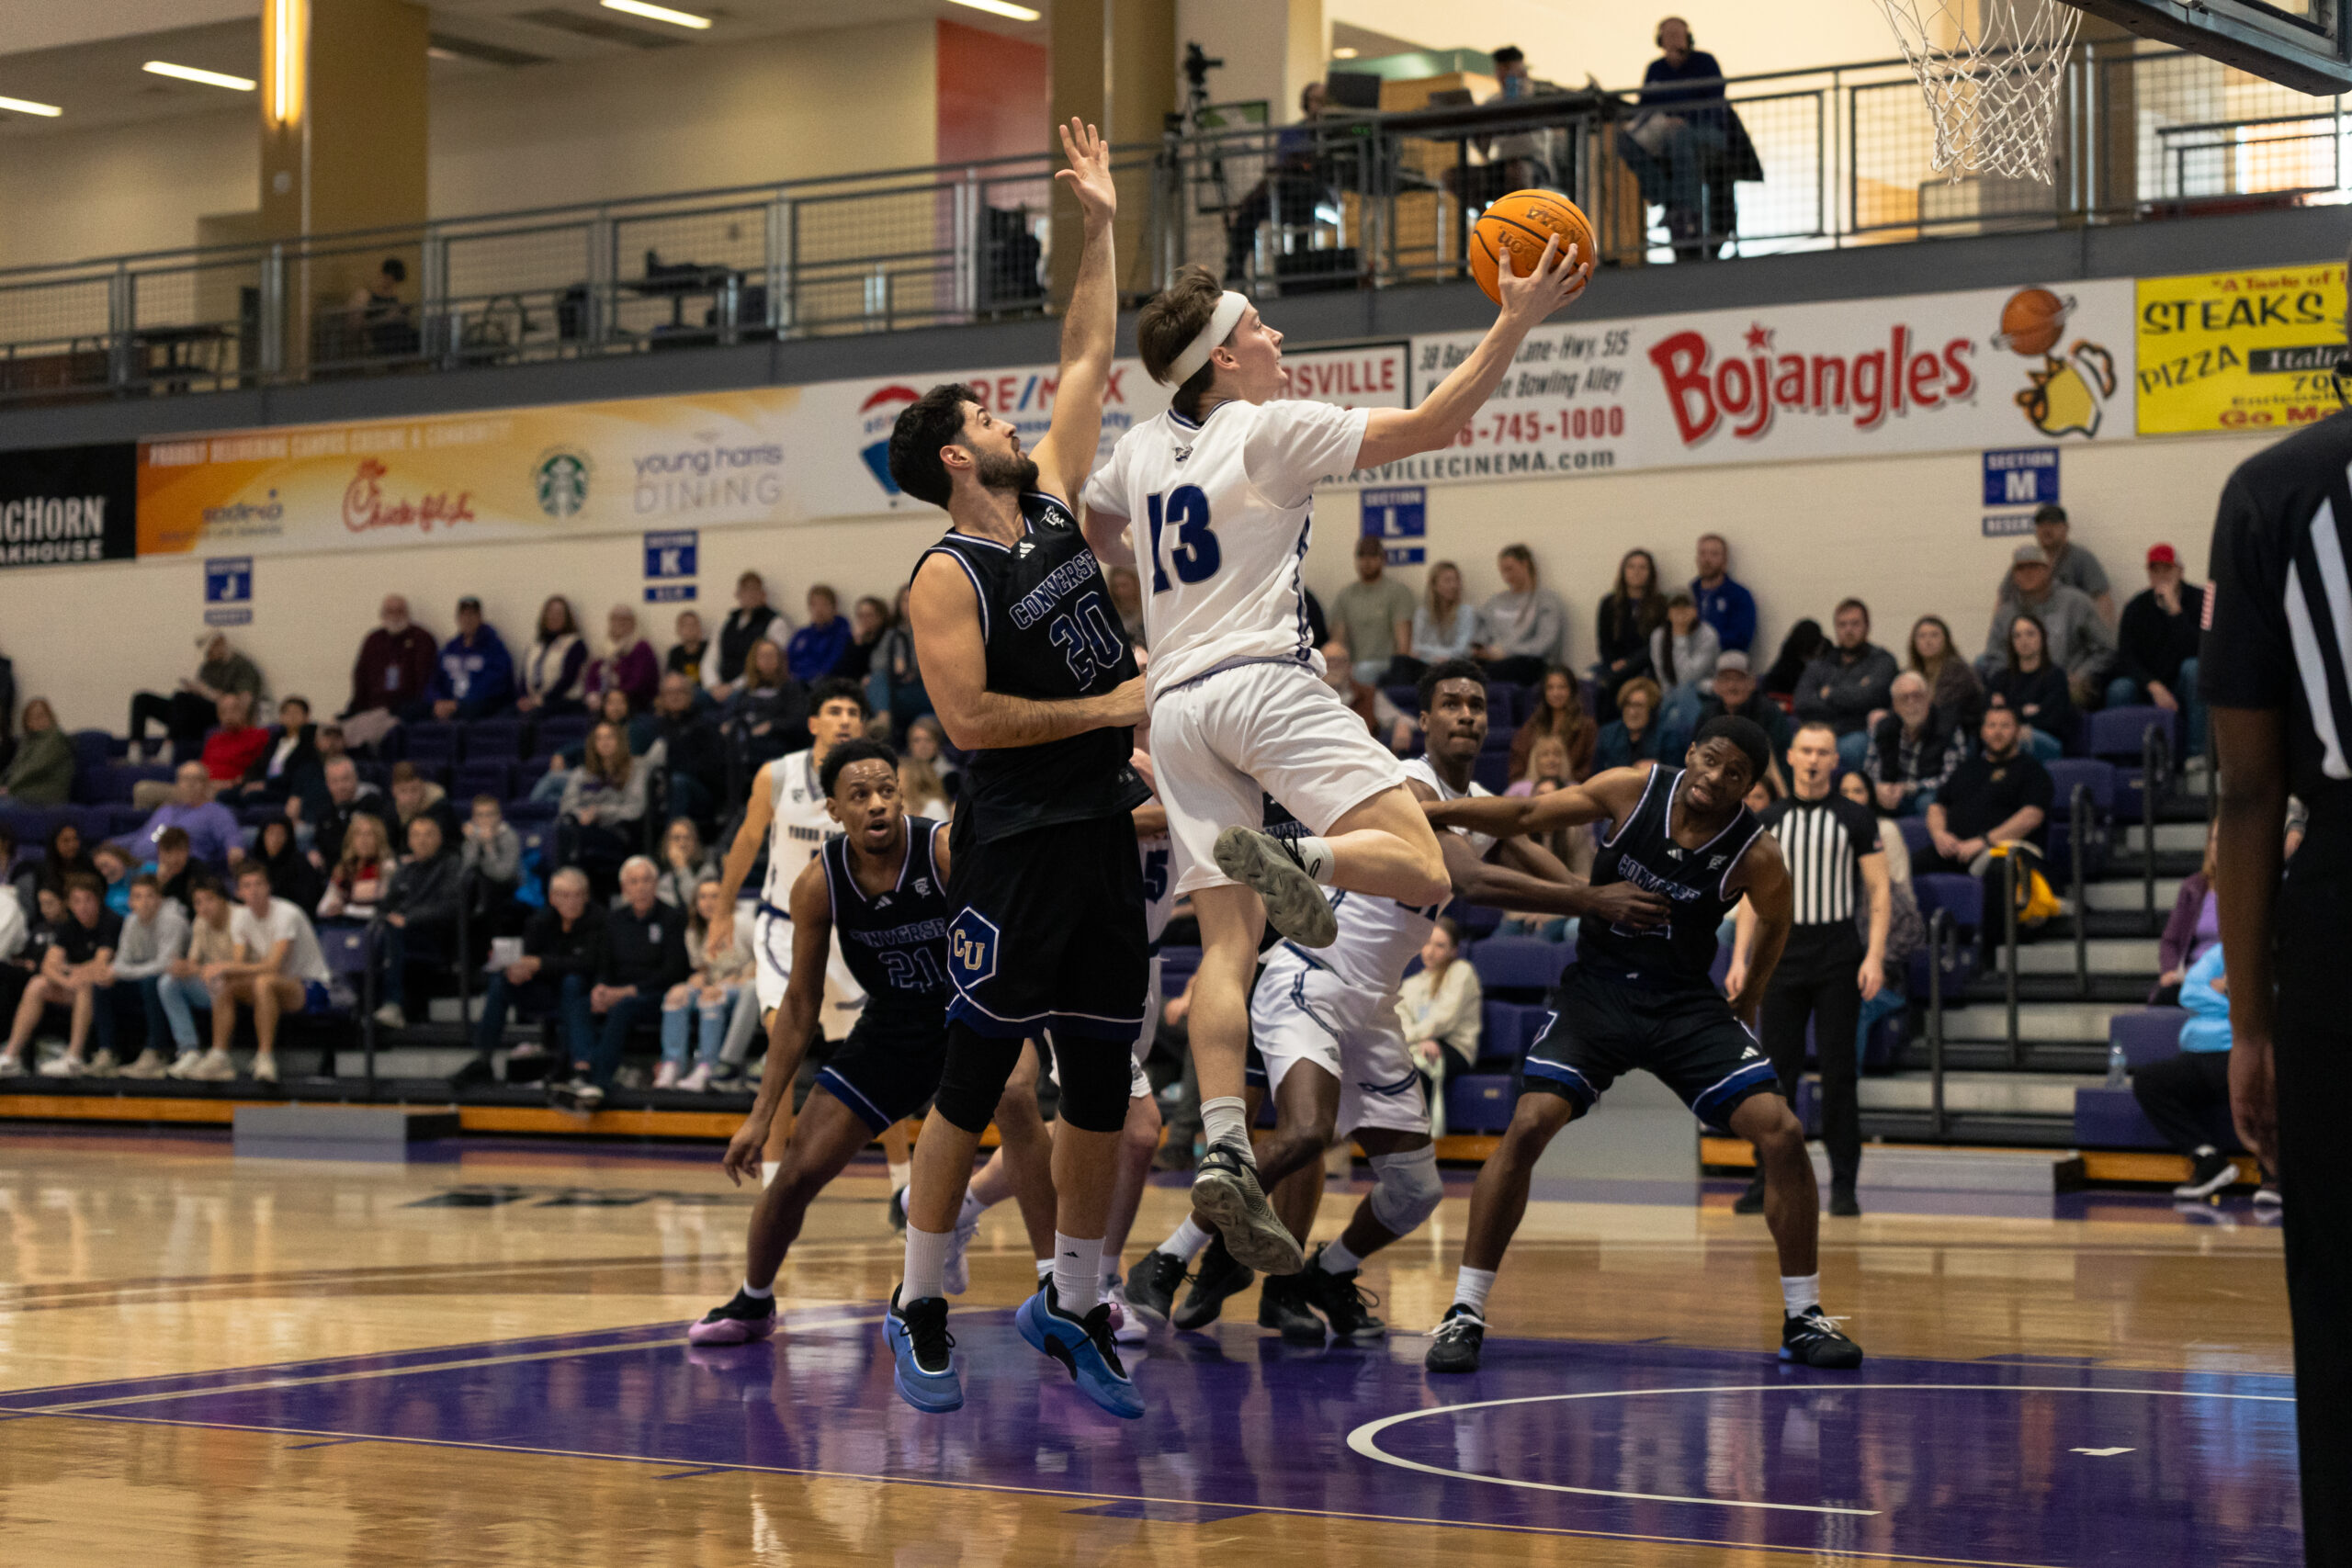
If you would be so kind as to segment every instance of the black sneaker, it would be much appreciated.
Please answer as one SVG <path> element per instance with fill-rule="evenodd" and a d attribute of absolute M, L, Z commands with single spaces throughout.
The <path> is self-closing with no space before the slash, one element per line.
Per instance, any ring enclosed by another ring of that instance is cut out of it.
<path fill-rule="evenodd" d="M 721 1306 L 713 1309 L 688 1328 L 688 1341 L 695 1346 L 739 1345 L 765 1338 L 774 1332 L 776 1317 L 775 1296 L 760 1299 L 749 1297 L 740 1287 L 734 1297 Z"/>
<path fill-rule="evenodd" d="M 1186 1280 L 1185 1261 L 1169 1253 L 1154 1250 L 1129 1270 L 1125 1280 L 1127 1303 L 1137 1317 L 1151 1328 L 1166 1328 L 1172 1319 L 1175 1291 Z"/>
<path fill-rule="evenodd" d="M 1803 1314 L 1784 1318 L 1781 1360 L 1827 1370 L 1850 1370 L 1860 1366 L 1864 1357 L 1860 1347 L 1843 1334 L 1817 1305 L 1808 1307 Z"/>
<path fill-rule="evenodd" d="M 1188 1332 L 1202 1329 L 1217 1319 L 1224 1300 L 1248 1288 L 1254 1278 L 1253 1272 L 1232 1258 L 1221 1236 L 1216 1236 L 1203 1254 L 1185 1299 L 1170 1319 L 1176 1329 Z"/>
<path fill-rule="evenodd" d="M 1758 1168 L 1746 1190 L 1734 1201 L 1733 1213 L 1739 1214 L 1757 1214 L 1762 1213 L 1765 1206 L 1766 1180 L 1764 1173 Z"/>
<path fill-rule="evenodd" d="M 1284 1340 L 1321 1345 L 1325 1337 L 1325 1324 L 1308 1305 L 1304 1273 L 1266 1276 L 1262 1284 L 1258 1314 L 1259 1325 L 1278 1331 Z"/>
<path fill-rule="evenodd" d="M 491 1059 L 485 1055 L 476 1055 L 452 1073 L 447 1082 L 453 1090 L 491 1084 L 495 1080 Z"/>
<path fill-rule="evenodd" d="M 1305 1266 L 1305 1252 L 1272 1209 L 1259 1177 L 1252 1152 L 1246 1141 L 1213 1142 L 1200 1162 L 1191 1188 L 1194 1212 L 1218 1231 L 1234 1257 L 1246 1266 L 1271 1274 L 1295 1273 Z"/>
<path fill-rule="evenodd" d="M 2172 1196 L 2181 1200 L 2200 1200 L 2211 1196 L 2234 1182 L 2236 1176 L 2234 1161 L 2228 1156 L 2208 1145 L 2197 1152 L 2189 1179 L 2174 1189 Z"/>
<path fill-rule="evenodd" d="M 600 1106 L 605 1097 L 605 1091 L 583 1075 L 571 1078 L 550 1082 L 546 1090 L 549 1101 L 559 1108 L 584 1112 L 593 1112 Z"/>
<path fill-rule="evenodd" d="M 1469 1307 L 1457 1303 L 1451 1306 L 1439 1326 L 1431 1333 L 1432 1343 L 1425 1358 L 1425 1370 L 1432 1373 L 1464 1374 L 1479 1371 L 1485 1325 L 1482 1316 Z"/>
<path fill-rule="evenodd" d="M 1362 1343 L 1385 1337 L 1385 1323 L 1369 1309 L 1378 1300 L 1359 1288 L 1360 1269 L 1339 1272 L 1323 1269 L 1318 1263 L 1323 1248 L 1318 1247 L 1302 1275 L 1306 1303 L 1329 1320 L 1334 1338 L 1346 1343 Z"/>
<path fill-rule="evenodd" d="M 1828 1213 L 1834 1217 L 1859 1217 L 1862 1213 L 1854 1187 L 1849 1184 L 1833 1184 L 1828 1203 Z"/>

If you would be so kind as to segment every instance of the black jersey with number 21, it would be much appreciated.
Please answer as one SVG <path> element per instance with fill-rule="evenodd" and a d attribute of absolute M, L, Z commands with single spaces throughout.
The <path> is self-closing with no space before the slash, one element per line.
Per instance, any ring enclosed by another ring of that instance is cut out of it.
<path fill-rule="evenodd" d="M 905 818 L 907 846 L 899 879 L 888 891 L 869 896 L 856 880 L 848 834 L 836 833 L 821 848 L 834 930 L 844 962 L 868 998 L 868 1007 L 890 1010 L 924 1010 L 942 1015 L 950 995 L 945 953 L 949 910 L 945 883 L 933 862 L 934 831 L 944 825 L 922 816 Z"/>

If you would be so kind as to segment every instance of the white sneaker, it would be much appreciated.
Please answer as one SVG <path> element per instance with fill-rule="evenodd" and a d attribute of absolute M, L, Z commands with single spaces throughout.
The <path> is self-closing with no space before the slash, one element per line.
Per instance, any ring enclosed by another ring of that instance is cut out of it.
<path fill-rule="evenodd" d="M 706 1092 L 709 1087 L 712 1070 L 708 1063 L 697 1063 L 693 1068 L 678 1080 L 674 1087 L 683 1092 L 696 1093 Z"/>
<path fill-rule="evenodd" d="M 164 1076 L 176 1080 L 188 1080 L 194 1077 L 207 1053 L 200 1047 L 192 1046 L 180 1051 L 166 1068 Z"/>
<path fill-rule="evenodd" d="M 943 1288 L 951 1295 L 962 1295 L 969 1287 L 968 1246 L 976 1238 L 982 1210 L 971 1214 L 968 1219 L 960 1218 L 954 1230 L 943 1264 Z"/>
<path fill-rule="evenodd" d="M 407 1028 L 407 1021 L 402 1010 L 399 1004 L 388 1001 L 378 1008 L 373 1014 L 374 1020 L 380 1027 L 390 1030 L 401 1030 Z"/>
<path fill-rule="evenodd" d="M 275 1084 L 279 1081 L 279 1076 L 274 1054 L 261 1054 L 254 1058 L 252 1068 L 252 1077 L 255 1081 Z"/>
<path fill-rule="evenodd" d="M 21 1057 L 14 1053 L 0 1052 L 0 1078 L 22 1076 L 27 1072 Z"/>
<path fill-rule="evenodd" d="M 37 1070 L 37 1076 L 52 1078 L 74 1078 L 85 1075 L 85 1065 L 68 1052 L 51 1058 L 40 1064 Z"/>
<path fill-rule="evenodd" d="M 96 1078 L 110 1078 L 117 1076 L 119 1070 L 115 1054 L 110 1050 L 100 1048 L 88 1061 L 83 1076 Z"/>
<path fill-rule="evenodd" d="M 237 1076 L 235 1066 L 228 1052 L 215 1048 L 205 1052 L 185 1077 L 192 1081 L 211 1082 L 233 1082 Z"/>
<path fill-rule="evenodd" d="M 1114 1275 L 1104 1282 L 1102 1298 L 1113 1304 L 1114 1340 L 1122 1344 L 1141 1344 L 1148 1338 L 1148 1325 L 1129 1307 L 1122 1279 Z"/>
<path fill-rule="evenodd" d="M 142 1051 L 133 1062 L 121 1069 L 120 1076 L 128 1079 L 149 1080 L 160 1079 L 165 1077 L 168 1068 L 161 1054 L 152 1047 Z"/>
<path fill-rule="evenodd" d="M 659 1065 L 650 1084 L 651 1089 L 659 1090 L 670 1089 L 677 1087 L 680 1076 L 677 1064 L 664 1058 Z"/>

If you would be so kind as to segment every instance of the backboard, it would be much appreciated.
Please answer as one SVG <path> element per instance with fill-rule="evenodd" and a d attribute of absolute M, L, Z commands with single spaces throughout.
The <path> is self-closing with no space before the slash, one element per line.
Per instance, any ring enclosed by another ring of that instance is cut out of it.
<path fill-rule="evenodd" d="M 2352 42 L 2346 27 L 2350 0 L 2072 0 L 2082 11 L 2121 26 L 2141 36 L 2206 55 L 2258 76 L 2317 96 L 2334 96 L 2352 88 Z"/>

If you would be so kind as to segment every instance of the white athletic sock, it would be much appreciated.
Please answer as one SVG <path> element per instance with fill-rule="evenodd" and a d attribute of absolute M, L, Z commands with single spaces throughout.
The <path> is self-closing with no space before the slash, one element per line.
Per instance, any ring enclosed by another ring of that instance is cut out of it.
<path fill-rule="evenodd" d="M 1238 1143 L 1245 1151 L 1250 1147 L 1245 1101 L 1238 1096 L 1203 1100 L 1201 1106 L 1204 1143 L 1211 1146 L 1223 1143 Z"/>
<path fill-rule="evenodd" d="M 1212 1235 L 1189 1213 L 1170 1235 L 1155 1249 L 1189 1263 L 1209 1244 Z"/>
<path fill-rule="evenodd" d="M 987 1205 L 982 1204 L 968 1190 L 962 1201 L 957 1223 L 959 1228 L 966 1224 L 975 1223 L 985 1212 Z"/>
<path fill-rule="evenodd" d="M 1331 886 L 1336 858 L 1328 841 L 1321 837 L 1303 836 L 1291 840 L 1291 845 L 1309 876 L 1319 885 Z"/>
<path fill-rule="evenodd" d="M 1036 1279 L 1041 1285 L 1053 1277 L 1055 1270 L 1055 1260 L 1051 1258 L 1034 1259 L 1034 1264 Z"/>
<path fill-rule="evenodd" d="M 772 1183 L 781 1168 L 780 1162 L 763 1160 L 761 1168 L 761 1184 L 763 1189 Z"/>
<path fill-rule="evenodd" d="M 1464 1266 L 1459 1269 L 1453 1300 L 1457 1303 L 1467 1307 L 1483 1318 L 1485 1305 L 1496 1278 L 1496 1271 L 1480 1269 Z"/>
<path fill-rule="evenodd" d="M 1083 1317 L 1101 1301 L 1102 1237 L 1087 1238 L 1072 1237 L 1057 1231 L 1055 1236 L 1055 1256 L 1052 1275 L 1056 1304 L 1060 1312 L 1072 1317 Z"/>
<path fill-rule="evenodd" d="M 933 1233 L 925 1231 L 910 1222 L 905 1232 L 905 1276 L 900 1296 L 901 1304 L 922 1299 L 944 1296 L 944 1261 L 953 1238 L 952 1232 Z"/>
<path fill-rule="evenodd" d="M 1334 1274 L 1345 1273 L 1359 1269 L 1363 1260 L 1347 1247 L 1342 1237 L 1325 1244 L 1317 1255 L 1317 1267 L 1323 1271 Z"/>
<path fill-rule="evenodd" d="M 754 1288 L 746 1279 L 741 1287 L 741 1293 L 754 1300 L 769 1300 L 775 1295 L 773 1286 L 766 1289 Z"/>
<path fill-rule="evenodd" d="M 1781 1277 L 1781 1283 L 1783 1294 L 1786 1316 L 1794 1317 L 1820 1304 L 1820 1281 L 1818 1273 L 1804 1277 Z"/>
<path fill-rule="evenodd" d="M 904 1190 L 910 1184 L 910 1163 L 886 1163 L 891 1190 L 894 1194 Z"/>

